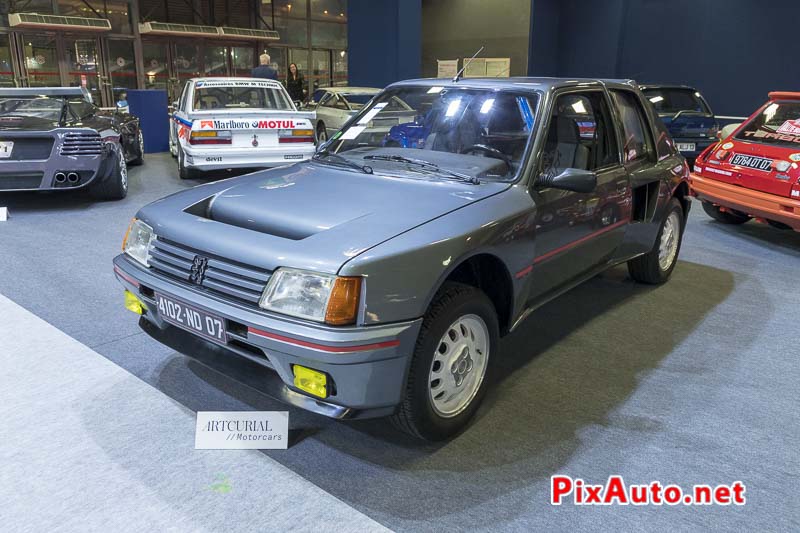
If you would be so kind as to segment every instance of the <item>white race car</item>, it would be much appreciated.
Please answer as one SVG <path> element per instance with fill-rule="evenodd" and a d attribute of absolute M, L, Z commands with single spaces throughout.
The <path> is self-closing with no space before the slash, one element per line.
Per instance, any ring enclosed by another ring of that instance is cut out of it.
<path fill-rule="evenodd" d="M 173 115 L 170 128 L 170 151 L 178 160 L 180 177 L 186 179 L 195 177 L 199 171 L 238 168 L 268 168 L 311 158 L 315 151 L 315 139 L 313 125 L 316 113 L 297 110 L 283 86 L 278 81 L 249 78 L 199 78 L 189 80 L 184 88 Z"/>

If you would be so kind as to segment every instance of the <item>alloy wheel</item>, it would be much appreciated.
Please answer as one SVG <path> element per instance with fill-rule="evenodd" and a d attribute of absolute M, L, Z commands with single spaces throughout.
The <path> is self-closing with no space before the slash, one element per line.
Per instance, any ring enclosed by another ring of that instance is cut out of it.
<path fill-rule="evenodd" d="M 663 226 L 659 247 L 659 265 L 662 271 L 666 271 L 670 268 L 676 257 L 680 239 L 681 225 L 680 216 L 676 211 L 672 211 L 667 218 Z"/>
<path fill-rule="evenodd" d="M 430 369 L 428 382 L 430 399 L 434 410 L 440 417 L 451 418 L 456 416 L 469 406 L 480 388 L 485 376 L 489 354 L 489 330 L 483 319 L 474 313 L 459 318 L 450 325 L 438 343 Z"/>

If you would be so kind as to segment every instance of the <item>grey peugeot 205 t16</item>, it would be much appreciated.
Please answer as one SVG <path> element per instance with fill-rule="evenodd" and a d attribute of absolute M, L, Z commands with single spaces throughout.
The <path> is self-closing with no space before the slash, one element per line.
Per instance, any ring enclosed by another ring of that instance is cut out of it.
<path fill-rule="evenodd" d="M 131 224 L 113 269 L 125 289 L 126 307 L 141 315 L 140 324 L 152 335 L 186 339 L 180 347 L 189 357 L 201 341 L 273 369 L 278 376 L 264 390 L 293 405 L 334 418 L 390 416 L 399 428 L 427 440 L 445 439 L 462 429 L 477 410 L 487 387 L 487 373 L 500 357 L 498 339 L 518 327 L 533 309 L 610 266 L 626 262 L 632 279 L 651 284 L 666 282 L 675 266 L 688 210 L 688 167 L 649 103 L 633 81 L 514 78 L 507 79 L 413 80 L 393 84 L 380 93 L 307 161 L 201 186 L 166 197 L 141 209 Z M 399 127 L 408 146 L 388 141 Z"/>

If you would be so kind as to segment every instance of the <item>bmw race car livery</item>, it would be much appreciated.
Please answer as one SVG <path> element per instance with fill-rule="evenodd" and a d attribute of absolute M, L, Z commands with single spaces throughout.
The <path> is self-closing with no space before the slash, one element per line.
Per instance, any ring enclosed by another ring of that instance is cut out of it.
<path fill-rule="evenodd" d="M 199 171 L 238 168 L 266 168 L 309 159 L 316 149 L 313 126 L 314 113 L 298 111 L 283 86 L 277 81 L 248 78 L 211 78 L 188 80 L 176 108 L 170 128 L 170 150 L 177 159 L 182 179 L 194 177 Z"/>

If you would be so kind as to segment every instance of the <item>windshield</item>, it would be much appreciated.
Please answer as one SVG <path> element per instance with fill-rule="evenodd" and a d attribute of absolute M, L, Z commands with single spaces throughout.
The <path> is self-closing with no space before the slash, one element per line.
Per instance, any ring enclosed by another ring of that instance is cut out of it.
<path fill-rule="evenodd" d="M 680 111 L 696 112 L 706 114 L 711 113 L 709 109 L 700 97 L 700 93 L 692 89 L 682 88 L 650 88 L 642 90 L 644 94 L 653 105 L 658 113 L 663 114 L 674 114 Z"/>
<path fill-rule="evenodd" d="M 32 117 L 39 118 L 51 121 L 58 121 L 61 117 L 64 99 L 60 97 L 37 97 L 33 98 L 4 98 L 0 99 L 0 116 L 9 116 Z"/>
<path fill-rule="evenodd" d="M 357 116 L 332 138 L 327 150 L 361 165 L 368 164 L 377 172 L 404 167 L 403 158 L 432 163 L 440 168 L 477 178 L 512 179 L 518 172 L 533 130 L 538 97 L 535 93 L 452 87 L 411 86 L 392 89 L 379 93 Z"/>
<path fill-rule="evenodd" d="M 293 110 L 292 104 L 281 89 L 255 81 L 251 82 L 241 81 L 237 82 L 197 82 L 194 93 L 193 110 L 238 109 L 256 109 Z"/>
<path fill-rule="evenodd" d="M 352 110 L 357 110 L 362 108 L 375 94 L 354 94 L 340 93 L 345 99 L 349 105 Z"/>
<path fill-rule="evenodd" d="M 785 101 L 783 102 L 773 102 L 766 106 L 764 110 L 747 123 L 736 135 L 737 139 L 774 145 L 797 147 L 800 142 L 800 101 Z"/>

